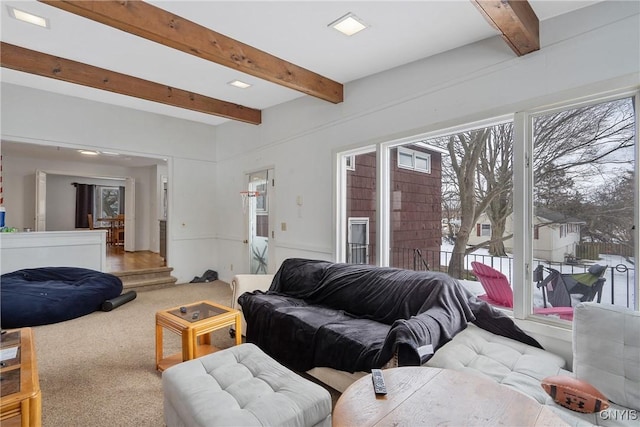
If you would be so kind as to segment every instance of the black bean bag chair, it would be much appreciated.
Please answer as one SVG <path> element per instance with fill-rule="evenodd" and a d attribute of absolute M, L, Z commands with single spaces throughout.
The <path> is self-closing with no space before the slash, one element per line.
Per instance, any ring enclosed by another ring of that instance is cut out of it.
<path fill-rule="evenodd" d="M 24 269 L 5 274 L 0 276 L 0 301 L 1 325 L 3 329 L 34 326 L 55 323 L 83 316 L 98 310 L 105 301 L 119 296 L 123 288 L 122 282 L 117 276 L 89 269 L 72 267 L 42 267 L 44 268 Z"/>

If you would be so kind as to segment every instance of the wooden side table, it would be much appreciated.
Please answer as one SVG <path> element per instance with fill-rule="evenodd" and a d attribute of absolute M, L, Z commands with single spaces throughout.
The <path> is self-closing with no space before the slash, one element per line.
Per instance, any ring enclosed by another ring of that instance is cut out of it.
<path fill-rule="evenodd" d="M 5 331 L 0 338 L 0 347 L 2 354 L 2 365 L 0 369 L 0 375 L 2 382 L 0 389 L 0 423 L 3 427 L 20 426 L 40 427 L 42 422 L 41 395 L 32 331 L 30 327 Z"/>
<path fill-rule="evenodd" d="M 188 305 L 175 307 L 157 312 L 156 317 L 156 369 L 162 371 L 175 364 L 184 361 L 193 359 L 218 350 L 217 348 L 211 345 L 209 333 L 227 326 L 234 326 L 236 331 L 236 345 L 241 344 L 242 334 L 241 313 L 237 310 L 205 300 Z M 181 336 L 182 340 L 182 352 L 167 357 L 163 356 L 163 327 Z"/>
<path fill-rule="evenodd" d="M 332 416 L 334 427 L 345 426 L 380 426 L 403 425 L 409 426 L 428 425 L 463 425 L 486 426 L 508 425 L 529 426 L 569 426 L 548 408 L 540 404 L 535 400 L 517 391 L 486 378 L 459 371 L 425 367 L 401 367 L 382 370 L 388 394 L 381 396 L 374 395 L 371 374 L 364 376 L 349 386 L 337 401 Z"/>

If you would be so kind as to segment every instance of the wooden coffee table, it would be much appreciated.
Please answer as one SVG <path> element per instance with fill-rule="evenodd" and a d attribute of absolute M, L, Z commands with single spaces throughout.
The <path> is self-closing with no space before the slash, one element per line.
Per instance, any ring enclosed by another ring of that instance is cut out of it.
<path fill-rule="evenodd" d="M 0 423 L 3 427 L 18 426 L 41 426 L 41 395 L 32 331 L 30 327 L 5 331 L 1 338 L 0 345 L 2 352 L 2 365 L 0 369 L 0 375 L 2 382 L 0 386 Z"/>
<path fill-rule="evenodd" d="M 423 367 L 402 367 L 382 370 L 388 394 L 384 396 L 375 396 L 373 389 L 371 375 L 366 375 L 349 386 L 337 401 L 332 416 L 334 427 L 343 426 L 381 426 L 456 425 L 493 426 L 501 425 L 522 426 L 568 426 L 565 422 L 549 409 L 528 396 L 486 378 L 453 370 Z"/>
<path fill-rule="evenodd" d="M 204 300 L 195 303 L 163 310 L 156 313 L 156 369 L 162 371 L 175 364 L 202 356 L 218 350 L 217 348 L 211 345 L 210 333 L 226 326 L 235 326 L 236 345 L 241 344 L 242 333 L 241 313 L 235 309 Z M 167 357 L 163 356 L 163 332 L 164 328 L 182 336 L 182 352 Z"/>

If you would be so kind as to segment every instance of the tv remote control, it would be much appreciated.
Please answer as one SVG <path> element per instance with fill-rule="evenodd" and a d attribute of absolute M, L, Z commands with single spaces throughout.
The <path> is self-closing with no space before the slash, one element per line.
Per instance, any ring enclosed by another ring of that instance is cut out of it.
<path fill-rule="evenodd" d="M 374 390 L 376 395 L 386 395 L 387 391 L 383 375 L 382 370 L 378 369 L 371 369 Z"/>

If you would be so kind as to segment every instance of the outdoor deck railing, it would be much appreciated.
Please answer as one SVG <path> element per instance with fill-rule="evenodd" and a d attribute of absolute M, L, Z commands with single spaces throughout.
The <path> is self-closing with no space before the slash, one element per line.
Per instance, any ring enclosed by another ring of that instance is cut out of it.
<path fill-rule="evenodd" d="M 419 271 L 446 271 L 453 255 L 453 252 L 427 250 L 416 248 L 390 248 L 390 266 Z M 608 265 L 603 277 L 606 278 L 605 286 L 610 290 L 607 300 L 603 298 L 602 302 L 633 307 L 633 286 L 635 274 L 635 269 L 623 264 Z M 502 272 L 508 277 L 513 277 L 513 259 L 508 257 L 495 257 L 490 255 L 470 254 L 465 256 L 463 279 L 472 279 L 471 262 L 476 261 L 490 266 Z M 532 273 L 537 266 L 541 264 L 548 268 L 552 268 L 566 274 L 586 273 L 591 264 L 551 262 L 536 260 L 531 269 Z M 351 256 L 348 262 L 360 264 L 376 265 L 375 248 L 370 246 L 363 250 L 363 245 L 358 245 L 355 249 L 350 251 Z"/>

